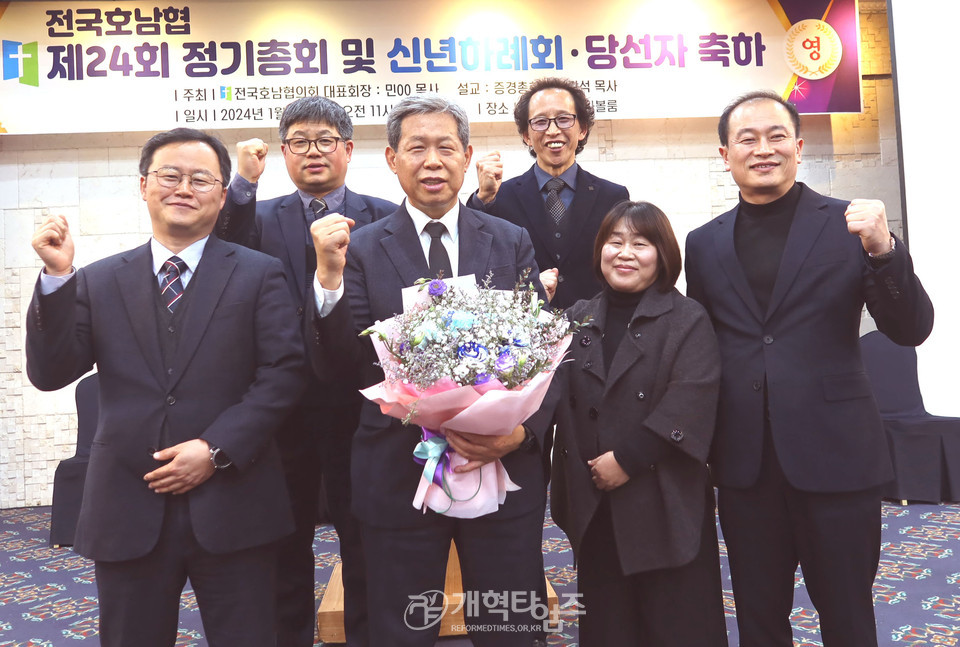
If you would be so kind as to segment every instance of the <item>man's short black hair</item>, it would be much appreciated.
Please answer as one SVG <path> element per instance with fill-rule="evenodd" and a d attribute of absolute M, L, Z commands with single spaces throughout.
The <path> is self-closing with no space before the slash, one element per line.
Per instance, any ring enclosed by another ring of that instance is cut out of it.
<path fill-rule="evenodd" d="M 532 96 L 538 92 L 549 89 L 558 89 L 567 91 L 572 95 L 575 104 L 578 126 L 586 129 L 586 134 L 582 140 L 578 142 L 575 154 L 582 152 L 588 139 L 590 131 L 595 123 L 595 112 L 593 106 L 580 86 L 573 80 L 557 77 L 546 77 L 535 80 L 521 96 L 514 109 L 514 118 L 519 134 L 526 135 L 529 128 L 529 104 Z M 536 157 L 536 153 L 532 147 L 527 147 L 531 156 Z"/>
<path fill-rule="evenodd" d="M 720 143 L 724 146 L 728 146 L 729 126 L 729 121 L 731 113 L 742 104 L 753 101 L 764 100 L 774 101 L 784 106 L 790 115 L 794 128 L 794 134 L 795 138 L 800 138 L 800 118 L 798 110 L 794 104 L 784 99 L 778 94 L 769 90 L 759 90 L 744 94 L 737 98 L 726 107 L 722 113 L 718 125 L 718 132 Z"/>
<path fill-rule="evenodd" d="M 175 129 L 159 133 L 150 138 L 144 145 L 142 149 L 139 164 L 139 171 L 142 176 L 146 177 L 152 163 L 155 152 L 159 149 L 170 144 L 189 142 L 201 142 L 211 147 L 217 155 L 220 168 L 221 177 L 224 187 L 230 182 L 231 174 L 231 161 L 226 148 L 219 138 L 203 131 L 189 128 L 175 128 Z"/>

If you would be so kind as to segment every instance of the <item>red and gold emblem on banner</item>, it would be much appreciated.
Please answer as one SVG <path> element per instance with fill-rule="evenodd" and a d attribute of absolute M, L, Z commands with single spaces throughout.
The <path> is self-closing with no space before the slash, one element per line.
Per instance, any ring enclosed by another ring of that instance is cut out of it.
<path fill-rule="evenodd" d="M 787 32 L 784 48 L 784 53 L 789 69 L 803 79 L 816 80 L 827 77 L 837 69 L 841 60 L 843 51 L 841 39 L 832 26 L 822 20 L 809 19 L 796 22 Z"/>

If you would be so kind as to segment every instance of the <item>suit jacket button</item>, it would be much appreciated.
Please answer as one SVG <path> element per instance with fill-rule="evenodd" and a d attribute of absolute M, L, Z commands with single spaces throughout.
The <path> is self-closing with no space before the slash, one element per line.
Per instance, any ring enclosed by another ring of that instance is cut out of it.
<path fill-rule="evenodd" d="M 678 429 L 674 429 L 671 433 L 670 436 L 672 440 L 678 443 L 682 441 L 684 436 L 683 431 Z"/>
<path fill-rule="evenodd" d="M 567 457 L 568 453 L 566 448 L 564 447 L 562 448 L 561 449 L 561 454 L 563 457 Z"/>
<path fill-rule="evenodd" d="M 591 420 L 595 420 L 598 418 L 599 414 L 598 410 L 594 407 L 591 407 L 588 411 L 588 415 Z"/>
<path fill-rule="evenodd" d="M 638 400 L 642 400 L 645 398 L 645 394 L 641 391 L 642 392 L 637 392 L 636 397 Z"/>
<path fill-rule="evenodd" d="M 169 326 L 167 329 L 168 333 L 174 334 L 176 331 L 174 326 Z"/>
<path fill-rule="evenodd" d="M 584 364 L 584 368 L 586 369 L 590 369 L 592 366 L 592 361 L 586 361 Z"/>
<path fill-rule="evenodd" d="M 758 391 L 760 391 L 762 387 L 762 383 L 758 380 L 757 380 L 755 381 L 754 381 L 752 386 L 753 390 Z"/>
<path fill-rule="evenodd" d="M 634 338 L 639 338 L 641 337 L 641 333 L 638 331 L 633 333 Z"/>
<path fill-rule="evenodd" d="M 592 343 L 592 339 L 588 336 L 583 336 L 580 340 L 580 345 L 583 347 L 587 347 Z"/>
<path fill-rule="evenodd" d="M 297 309 L 297 316 L 302 318 L 303 314 L 304 314 L 304 310 L 302 306 L 299 306 Z"/>
<path fill-rule="evenodd" d="M 558 233 L 555 233 L 555 237 L 558 239 L 562 237 L 562 234 L 560 232 L 556 232 Z"/>
<path fill-rule="evenodd" d="M 563 275 L 558 275 L 558 283 L 560 283 L 564 282 L 565 278 Z"/>
<path fill-rule="evenodd" d="M 176 398 L 172 395 L 168 395 L 166 399 L 166 403 L 171 406 L 175 404 L 176 402 Z"/>
<path fill-rule="evenodd" d="M 762 340 L 764 344 L 771 345 L 774 341 L 774 340 L 773 336 L 769 335 L 765 335 Z"/>

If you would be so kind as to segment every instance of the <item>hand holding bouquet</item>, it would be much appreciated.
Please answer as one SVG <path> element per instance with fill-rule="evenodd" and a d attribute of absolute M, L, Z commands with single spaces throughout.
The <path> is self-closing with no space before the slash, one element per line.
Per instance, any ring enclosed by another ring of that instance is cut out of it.
<path fill-rule="evenodd" d="M 404 313 L 374 325 L 364 333 L 371 334 L 386 380 L 361 392 L 380 406 L 383 413 L 423 427 L 421 441 L 414 451 L 415 460 L 425 465 L 413 506 L 460 518 L 472 518 L 493 512 L 504 502 L 507 492 L 517 489 L 499 460 L 462 474 L 453 469 L 468 462 L 448 445 L 443 434 L 448 430 L 488 435 L 507 435 L 539 408 L 557 366 L 570 341 L 569 324 L 560 314 L 544 311 L 533 285 L 519 285 L 512 291 L 477 286 L 472 276 L 446 280 L 420 281 L 414 288 L 417 297 L 405 307 Z"/>

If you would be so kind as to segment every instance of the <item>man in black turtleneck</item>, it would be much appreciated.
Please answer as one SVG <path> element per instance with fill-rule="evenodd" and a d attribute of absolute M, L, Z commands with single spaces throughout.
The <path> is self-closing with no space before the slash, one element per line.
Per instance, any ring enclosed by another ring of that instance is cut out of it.
<path fill-rule="evenodd" d="M 879 413 L 860 359 L 858 332 L 862 308 L 865 303 L 879 329 L 900 345 L 919 345 L 932 329 L 933 308 L 916 275 L 904 245 L 889 232 L 883 202 L 871 200 L 840 201 L 820 195 L 795 180 L 803 146 L 797 109 L 773 92 L 755 92 L 736 99 L 719 119 L 720 153 L 740 190 L 740 204 L 689 234 L 686 247 L 687 294 L 702 303 L 711 316 L 720 344 L 723 368 L 718 420 L 712 456 L 721 525 L 729 554 L 741 647 L 790 647 L 795 569 L 800 563 L 809 595 L 819 614 L 824 647 L 877 646 L 871 591 L 878 564 L 881 520 L 880 485 L 894 477 Z"/>

